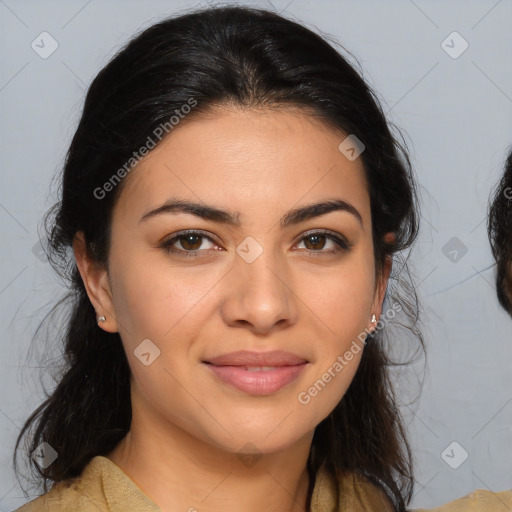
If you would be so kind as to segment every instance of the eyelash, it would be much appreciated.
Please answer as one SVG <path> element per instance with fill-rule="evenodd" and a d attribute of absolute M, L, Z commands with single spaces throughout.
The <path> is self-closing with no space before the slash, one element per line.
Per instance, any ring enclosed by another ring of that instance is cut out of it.
<path fill-rule="evenodd" d="M 189 235 L 196 235 L 209 240 L 215 244 L 216 242 L 204 232 L 195 230 L 190 230 L 182 232 L 163 242 L 159 247 L 170 253 L 180 254 L 186 257 L 193 258 L 202 257 L 198 254 L 206 250 L 197 250 L 187 251 L 180 249 L 176 249 L 172 247 L 175 242 Z M 348 243 L 345 239 L 331 233 L 332 232 L 321 230 L 306 232 L 298 241 L 299 243 L 311 236 L 316 235 L 325 235 L 327 240 L 328 239 L 332 240 L 338 247 L 333 250 L 308 250 L 314 258 L 323 254 L 337 254 L 340 252 L 346 252 L 351 248 L 352 244 Z"/>

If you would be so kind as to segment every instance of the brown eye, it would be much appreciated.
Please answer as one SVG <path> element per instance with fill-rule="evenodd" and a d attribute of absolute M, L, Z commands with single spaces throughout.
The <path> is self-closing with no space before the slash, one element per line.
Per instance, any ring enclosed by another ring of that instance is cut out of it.
<path fill-rule="evenodd" d="M 200 235 L 194 234 L 185 234 L 187 235 L 182 235 L 176 238 L 176 240 L 179 240 L 181 244 L 181 247 L 187 250 L 197 250 L 201 246 L 202 238 L 204 238 Z"/>
<path fill-rule="evenodd" d="M 324 253 L 330 254 L 342 251 L 346 251 L 350 248 L 350 244 L 342 238 L 332 234 L 324 232 L 311 232 L 303 237 L 299 242 L 303 243 L 307 250 L 313 253 L 325 254 Z M 329 242 L 331 243 L 331 247 L 329 249 Z"/>
<path fill-rule="evenodd" d="M 311 242 L 311 247 L 307 247 L 308 243 L 304 243 L 308 249 L 318 250 L 323 248 L 325 244 L 326 239 L 326 235 L 319 234 L 321 235 L 315 234 L 307 236 L 303 239 L 308 241 Z"/>
<path fill-rule="evenodd" d="M 218 247 L 212 238 L 198 231 L 191 231 L 189 232 L 183 232 L 162 243 L 160 247 L 170 253 L 174 253 L 188 257 L 198 257 L 203 253 L 209 249 L 201 248 L 204 241 L 209 241 L 214 247 Z M 306 250 L 316 255 L 331 254 L 346 251 L 350 248 L 350 244 L 343 238 L 329 233 L 319 232 L 312 232 L 302 237 L 300 242 L 305 244 Z M 331 248 L 328 247 L 330 242 Z"/>
<path fill-rule="evenodd" d="M 163 242 L 160 247 L 170 253 L 177 253 L 177 254 L 189 257 L 197 257 L 212 247 L 201 248 L 204 241 L 209 241 L 214 247 L 215 244 L 212 238 L 200 232 L 194 231 L 190 231 L 179 234 Z"/>

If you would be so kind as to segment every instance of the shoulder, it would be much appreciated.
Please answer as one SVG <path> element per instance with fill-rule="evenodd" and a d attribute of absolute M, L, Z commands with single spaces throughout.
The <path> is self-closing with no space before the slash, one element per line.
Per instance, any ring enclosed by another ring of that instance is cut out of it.
<path fill-rule="evenodd" d="M 81 492 L 82 484 L 81 477 L 75 480 L 57 483 L 51 490 L 27 503 L 13 512 L 63 512 L 67 510 L 79 510 L 85 512 L 93 511 L 98 512 L 97 499 L 88 492 Z"/>
<path fill-rule="evenodd" d="M 58 511 L 63 510 L 61 501 L 60 497 L 56 496 L 53 490 L 35 499 L 16 509 L 14 512 L 28 512 L 51 511 Z"/>
<path fill-rule="evenodd" d="M 349 510 L 352 512 L 372 512 L 377 510 L 380 512 L 392 512 L 394 509 L 390 500 L 382 488 L 362 475 L 355 473 L 340 473 L 337 482 L 331 474 L 322 467 L 317 474 L 311 505 L 311 512 L 342 511 Z"/>
<path fill-rule="evenodd" d="M 86 466 L 79 477 L 74 478 L 59 482 L 54 484 L 50 491 L 36 498 L 17 509 L 13 512 L 61 512 L 75 510 L 82 512 L 96 512 L 105 510 L 109 510 L 104 491 L 104 478 L 110 476 L 108 465 L 103 457 L 94 457 Z"/>
<path fill-rule="evenodd" d="M 102 456 L 95 456 L 86 466 L 79 477 L 58 483 L 47 493 L 22 506 L 14 512 L 68 512 L 72 511 L 87 512 L 108 512 L 112 510 L 123 510 L 123 512 L 160 512 L 159 507 L 115 464 L 107 458 Z"/>
<path fill-rule="evenodd" d="M 354 473 L 344 478 L 353 490 L 352 504 L 346 503 L 352 507 L 347 510 L 368 511 L 380 510 L 378 512 L 393 512 L 394 508 L 388 496 L 381 487 L 364 476 L 359 474 Z M 350 497 L 350 492 L 346 494 Z"/>
<path fill-rule="evenodd" d="M 416 509 L 410 512 L 510 512 L 512 509 L 512 490 L 495 493 L 490 491 L 478 490 L 464 497 L 437 508 L 431 509 Z"/>

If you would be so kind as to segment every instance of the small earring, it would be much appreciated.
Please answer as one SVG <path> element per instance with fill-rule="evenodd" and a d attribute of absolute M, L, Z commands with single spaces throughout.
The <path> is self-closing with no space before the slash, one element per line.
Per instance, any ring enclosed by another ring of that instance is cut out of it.
<path fill-rule="evenodd" d="M 98 322 L 104 322 L 106 321 L 106 317 L 104 316 L 100 316 L 97 318 Z"/>
<path fill-rule="evenodd" d="M 376 315 L 374 314 L 372 314 L 371 321 L 374 324 L 378 323 L 377 322 Z"/>

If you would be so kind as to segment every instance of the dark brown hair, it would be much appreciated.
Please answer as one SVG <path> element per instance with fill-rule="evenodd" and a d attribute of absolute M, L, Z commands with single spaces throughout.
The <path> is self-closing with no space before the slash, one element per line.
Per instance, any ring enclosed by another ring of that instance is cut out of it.
<path fill-rule="evenodd" d="M 323 38 L 302 25 L 269 11 L 234 6 L 209 8 L 160 21 L 137 35 L 97 74 L 87 93 L 81 119 L 68 151 L 63 171 L 61 198 L 47 216 L 49 255 L 54 268 L 69 282 L 71 311 L 63 338 L 65 366 L 52 393 L 25 423 L 16 446 L 26 434 L 30 452 L 44 440 L 60 454 L 56 461 L 44 470 L 30 459 L 30 463 L 45 485 L 77 476 L 94 456 L 108 454 L 129 431 L 131 418 L 130 371 L 119 335 L 105 332 L 97 326 L 96 317 L 70 250 L 75 233 L 83 231 L 90 255 L 101 264 L 108 262 L 111 213 L 122 186 L 100 198 L 95 193 L 149 138 L 193 97 L 196 104 L 185 121 L 229 103 L 243 108 L 285 106 L 301 107 L 341 132 L 356 136 L 366 147 L 361 155 L 370 196 L 376 271 L 380 272 L 388 258 L 395 258 L 392 280 L 397 285 L 408 273 L 406 264 L 396 269 L 398 252 L 410 247 L 418 232 L 418 219 L 415 186 L 406 147 L 392 133 L 377 97 L 346 57 Z M 361 364 L 345 396 L 327 418 L 316 427 L 308 466 L 313 481 L 321 463 L 337 478 L 344 472 L 359 472 L 384 489 L 397 510 L 404 511 L 413 491 L 411 458 L 388 372 L 389 363 L 383 330 L 372 336 L 363 352 Z M 389 285 L 386 299 L 399 302 L 419 345 L 423 343 L 416 326 L 418 306 L 414 292 L 404 288 L 396 295 Z M 385 233 L 395 233 L 394 240 L 384 241 Z"/>
<path fill-rule="evenodd" d="M 496 261 L 496 279 L 497 297 L 502 307 L 512 316 L 512 152 L 511 150 L 506 161 L 504 172 L 493 193 L 489 210 L 488 221 L 488 234 L 491 245 L 493 255 Z"/>

